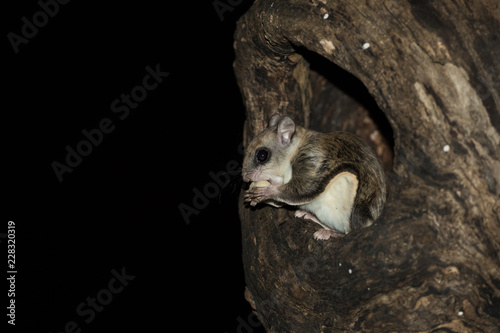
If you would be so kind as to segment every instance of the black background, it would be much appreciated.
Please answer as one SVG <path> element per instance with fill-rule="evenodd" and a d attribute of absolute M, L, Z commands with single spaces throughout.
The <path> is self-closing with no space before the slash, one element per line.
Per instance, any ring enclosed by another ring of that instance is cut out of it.
<path fill-rule="evenodd" d="M 16 332 L 63 332 L 72 320 L 82 332 L 130 332 L 169 329 L 186 332 L 260 332 L 254 325 L 245 325 L 252 310 L 244 299 L 244 280 L 241 259 L 241 237 L 237 206 L 240 182 L 237 175 L 232 176 L 230 185 L 217 191 L 187 223 L 178 209 L 180 203 L 192 207 L 196 189 L 203 191 L 212 180 L 210 173 L 221 174 L 229 163 L 241 163 L 242 155 L 237 151 L 242 139 L 244 111 L 240 93 L 233 74 L 233 34 L 237 20 L 251 4 L 252 0 L 232 1 L 232 11 L 224 11 L 222 20 L 214 8 L 212 1 L 160 2 L 156 1 L 106 2 L 71 1 L 58 9 L 28 42 L 20 44 L 16 54 L 7 34 L 22 35 L 23 16 L 33 23 L 33 15 L 43 10 L 35 0 L 4 4 L 4 96 L 2 109 L 4 185 L 2 233 L 6 233 L 8 220 L 16 222 Z M 81 131 L 96 129 L 103 118 L 110 118 L 114 127 L 70 173 L 64 173 L 60 183 L 52 167 L 54 160 L 65 165 L 66 145 L 75 149 L 85 137 Z M 147 66 L 170 74 L 123 120 L 111 108 L 112 102 L 143 83 Z M 93 317 L 77 315 L 76 308 L 106 289 L 113 277 L 112 269 L 135 277 Z M 7 326 L 8 285 L 4 284 L 2 326 Z M 2 239 L 3 262 L 7 261 L 6 241 Z"/>

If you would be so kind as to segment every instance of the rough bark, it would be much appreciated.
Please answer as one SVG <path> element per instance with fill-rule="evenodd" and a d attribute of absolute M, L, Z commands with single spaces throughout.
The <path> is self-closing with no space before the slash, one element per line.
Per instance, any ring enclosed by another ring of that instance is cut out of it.
<path fill-rule="evenodd" d="M 399 1 L 257 0 L 237 24 L 235 36 L 235 71 L 247 111 L 244 139 L 245 143 L 264 128 L 270 115 L 277 111 L 290 113 L 300 125 L 324 131 L 339 128 L 339 119 L 355 132 L 359 127 L 351 113 L 339 117 L 339 110 L 352 108 L 349 99 L 328 85 L 328 73 L 310 75 L 308 53 L 314 53 L 354 75 L 363 83 L 389 121 L 394 134 L 394 165 L 390 174 L 392 190 L 382 217 L 371 227 L 356 231 L 341 239 L 319 242 L 311 237 L 317 226 L 294 218 L 290 210 L 266 206 L 250 209 L 240 200 L 244 265 L 247 288 L 245 295 L 266 329 L 271 332 L 500 332 L 500 8 L 498 1 L 413 0 Z"/>

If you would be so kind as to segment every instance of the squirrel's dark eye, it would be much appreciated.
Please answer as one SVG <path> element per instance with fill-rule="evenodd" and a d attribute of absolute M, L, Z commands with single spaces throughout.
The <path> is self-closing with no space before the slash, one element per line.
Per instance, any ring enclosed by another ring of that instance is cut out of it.
<path fill-rule="evenodd" d="M 256 151 L 256 158 L 257 162 L 262 163 L 266 162 L 269 158 L 270 154 L 268 150 L 265 148 L 261 148 Z"/>

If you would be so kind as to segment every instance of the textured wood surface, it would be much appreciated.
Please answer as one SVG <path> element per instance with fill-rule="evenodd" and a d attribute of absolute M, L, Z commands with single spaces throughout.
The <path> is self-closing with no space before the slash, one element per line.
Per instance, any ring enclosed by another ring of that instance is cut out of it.
<path fill-rule="evenodd" d="M 361 81 L 388 119 L 394 135 L 394 161 L 390 151 L 387 164 L 392 190 L 383 215 L 374 226 L 351 233 L 344 238 L 320 243 L 312 238 L 316 226 L 293 217 L 291 210 L 262 206 L 250 209 L 240 200 L 243 246 L 243 258 L 247 288 L 245 295 L 266 329 L 273 332 L 500 332 L 500 6 L 498 1 L 353 1 L 299 0 L 282 1 L 258 0 L 238 22 L 235 35 L 235 71 L 247 112 L 244 143 L 265 127 L 270 116 L 276 112 L 289 113 L 299 124 L 319 130 L 329 131 L 343 124 L 350 130 L 362 132 L 356 119 L 367 110 L 329 86 L 328 74 L 311 73 L 307 54 L 314 53 L 352 74 Z M 374 148 L 387 149 L 387 138 L 383 138 Z"/>

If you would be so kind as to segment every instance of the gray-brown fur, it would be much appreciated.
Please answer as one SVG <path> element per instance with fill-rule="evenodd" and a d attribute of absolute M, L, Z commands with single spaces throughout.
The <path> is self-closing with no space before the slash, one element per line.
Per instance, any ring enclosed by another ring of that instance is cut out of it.
<path fill-rule="evenodd" d="M 340 172 L 348 171 L 356 175 L 359 181 L 359 185 L 351 215 L 351 228 L 355 229 L 371 223 L 380 215 L 386 198 L 386 180 L 380 164 L 371 148 L 361 139 L 355 135 L 347 132 L 336 132 L 325 134 L 308 130 L 303 143 L 292 160 L 293 169 L 292 178 L 289 183 L 283 185 L 279 199 L 290 205 L 295 205 L 312 200 L 324 191 L 331 179 Z"/>

